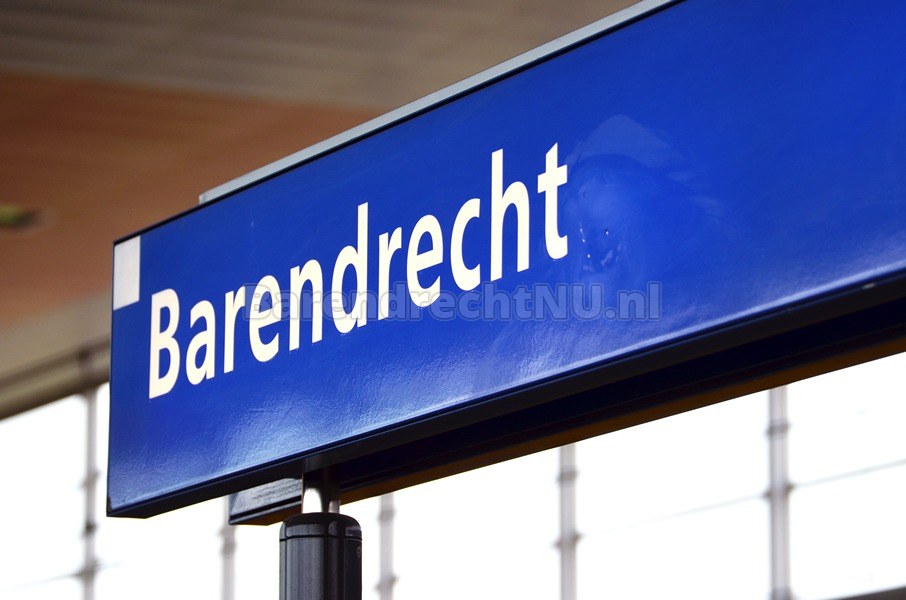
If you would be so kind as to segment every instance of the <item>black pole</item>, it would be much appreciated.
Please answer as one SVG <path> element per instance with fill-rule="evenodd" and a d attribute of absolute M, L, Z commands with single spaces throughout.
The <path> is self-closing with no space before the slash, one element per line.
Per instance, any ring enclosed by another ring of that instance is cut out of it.
<path fill-rule="evenodd" d="M 362 600 L 362 543 L 361 528 L 358 522 L 350 516 L 339 514 L 338 494 L 324 473 L 305 477 L 303 489 L 303 512 L 284 521 L 280 535 L 280 600 Z M 319 512 L 304 512 L 306 508 L 306 492 L 317 492 L 320 501 Z"/>

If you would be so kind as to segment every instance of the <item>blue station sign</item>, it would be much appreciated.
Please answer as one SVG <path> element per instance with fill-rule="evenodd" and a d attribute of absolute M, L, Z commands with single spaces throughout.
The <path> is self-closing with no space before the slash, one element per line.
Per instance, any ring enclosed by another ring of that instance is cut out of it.
<path fill-rule="evenodd" d="M 543 403 L 546 384 L 780 313 L 813 300 L 902 278 L 906 264 L 906 4 L 899 0 L 860 3 L 822 0 L 690 0 L 646 3 L 221 189 L 214 200 L 115 243 L 108 511 L 115 515 L 143 514 L 263 482 L 273 473 L 331 463 L 332 450 L 355 459 L 375 443 L 391 448 L 398 436 L 452 415 L 502 418 L 519 407 L 521 390 L 534 389 L 531 403 Z"/>

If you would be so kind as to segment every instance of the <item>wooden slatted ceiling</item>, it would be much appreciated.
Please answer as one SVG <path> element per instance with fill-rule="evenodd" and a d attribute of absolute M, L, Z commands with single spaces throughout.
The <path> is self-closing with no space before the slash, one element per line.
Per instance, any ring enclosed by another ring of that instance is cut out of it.
<path fill-rule="evenodd" d="M 195 205 L 199 192 L 356 125 L 375 115 L 370 112 L 214 96 L 205 94 L 144 89 L 116 84 L 0 73 L 0 201 L 43 210 L 47 224 L 32 231 L 0 233 L 0 329 L 28 315 L 35 314 L 110 286 L 112 240 Z"/>
<path fill-rule="evenodd" d="M 330 2 L 279 0 L 252 2 L 207 2 L 183 0 L 130 2 L 98 0 L 7 0 L 0 11 L 0 66 L 112 80 L 378 109 L 392 109 L 632 4 L 627 0 L 572 0 L 564 2 L 529 0 L 470 0 L 451 2 L 404 0 L 335 0 Z"/>

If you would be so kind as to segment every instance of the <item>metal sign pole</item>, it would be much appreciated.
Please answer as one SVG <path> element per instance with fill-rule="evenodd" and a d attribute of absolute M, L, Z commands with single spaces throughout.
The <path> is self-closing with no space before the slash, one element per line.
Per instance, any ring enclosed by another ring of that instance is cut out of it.
<path fill-rule="evenodd" d="M 327 472 L 321 472 L 303 477 L 302 494 L 302 513 L 286 519 L 283 523 L 280 536 L 280 600 L 362 600 L 362 544 L 361 527 L 354 518 L 339 513 L 339 495 L 337 487 Z"/>

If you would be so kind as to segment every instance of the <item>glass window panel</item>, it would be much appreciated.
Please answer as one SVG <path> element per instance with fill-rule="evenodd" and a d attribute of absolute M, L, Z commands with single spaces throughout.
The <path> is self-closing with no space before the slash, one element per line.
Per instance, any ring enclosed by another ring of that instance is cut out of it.
<path fill-rule="evenodd" d="M 107 467 L 109 432 L 109 384 L 104 384 L 98 388 L 96 396 L 97 399 L 96 404 L 97 434 L 96 445 L 96 464 L 98 468 L 106 472 Z M 101 495 L 106 496 L 106 478 L 99 480 L 102 483 L 99 489 L 102 493 Z"/>
<path fill-rule="evenodd" d="M 24 585 L 13 589 L 6 589 L 0 583 L 0 599 L 9 600 L 83 600 L 84 596 L 82 583 L 74 577 L 66 577 L 57 579 Z M 1 579 L 6 579 L 4 574 Z"/>
<path fill-rule="evenodd" d="M 200 600 L 221 598 L 222 564 L 221 558 L 222 542 L 220 531 L 226 517 L 222 498 L 210 501 L 142 520 L 100 517 L 96 538 L 97 554 L 101 567 L 97 580 L 97 600 L 110 600 L 128 597 L 133 600 L 154 599 L 165 597 L 192 598 Z"/>
<path fill-rule="evenodd" d="M 222 541 L 220 530 L 225 521 L 226 517 L 222 498 L 206 502 L 156 516 L 146 520 L 102 518 L 97 531 L 97 553 L 102 565 L 143 564 L 147 567 L 144 577 L 153 578 L 156 573 L 171 568 L 181 568 L 183 562 L 195 563 L 200 571 L 197 577 L 207 578 L 214 577 L 213 581 L 220 581 L 220 557 Z M 209 573 L 201 574 L 202 567 L 208 569 Z"/>
<path fill-rule="evenodd" d="M 906 459 L 906 437 L 903 425 L 906 421 L 906 354 L 901 354 L 791 384 L 788 389 L 789 414 L 791 426 L 789 436 L 790 476 L 794 482 L 806 482 L 875 465 Z"/>
<path fill-rule="evenodd" d="M 247 525 L 235 527 L 236 540 L 235 571 L 235 600 L 258 600 L 262 598 L 271 598 L 275 599 L 279 597 L 279 541 L 280 523 L 268 526 L 255 526 Z"/>
<path fill-rule="evenodd" d="M 363 543 L 363 592 L 362 596 L 363 600 L 379 600 L 379 594 L 378 585 L 380 577 L 380 525 L 379 521 L 380 503 L 379 497 L 365 500 L 342 506 L 342 512 L 356 519 L 362 527 Z"/>
<path fill-rule="evenodd" d="M 95 465 L 98 471 L 98 485 L 95 497 L 95 515 L 99 523 L 99 527 L 118 527 L 117 523 L 128 522 L 140 523 L 130 519 L 114 519 L 106 517 L 107 479 L 107 467 L 109 432 L 109 385 L 105 384 L 97 389 L 95 410 L 96 424 L 96 460 Z"/>
<path fill-rule="evenodd" d="M 622 600 L 649 600 L 655 598 L 687 598 L 723 600 L 763 600 L 769 597 L 769 548 L 767 503 L 762 500 L 751 500 L 615 530 L 587 533 L 580 542 L 578 557 L 578 594 L 580 598 L 618 598 Z"/>
<path fill-rule="evenodd" d="M 510 598 L 548 600 L 558 596 L 558 558 L 555 545 L 558 534 L 558 492 L 556 484 L 558 457 L 556 451 L 548 451 L 404 490 L 395 494 L 396 519 L 395 538 L 396 571 L 398 578 L 394 600 L 461 600 L 465 598 Z"/>
<path fill-rule="evenodd" d="M 799 488 L 792 493 L 790 508 L 791 540 L 791 567 L 793 591 L 800 600 L 837 598 L 906 585 L 906 467 L 898 467 Z"/>
<path fill-rule="evenodd" d="M 758 393 L 601 436 L 579 443 L 577 450 L 578 474 L 577 484 L 578 526 L 580 532 L 589 534 L 669 515 L 712 504 L 760 496 L 768 487 L 767 393 Z"/>
<path fill-rule="evenodd" d="M 4 420 L 0 421 L 0 479 L 3 483 L 3 492 L 0 496 L 0 514 L 5 516 L 0 547 L 0 589 L 75 573 L 81 568 L 83 555 L 82 537 L 85 506 L 83 485 L 86 467 L 86 411 L 84 399 L 74 396 Z"/>
<path fill-rule="evenodd" d="M 159 546 L 157 560 L 122 562 L 102 569 L 97 576 L 95 592 L 96 600 L 159 600 L 163 598 L 202 600 L 222 600 L 221 585 L 220 555 L 216 548 L 206 549 L 193 555 L 182 551 L 170 556 L 171 547 Z"/>
<path fill-rule="evenodd" d="M 104 384 L 97 390 L 95 411 L 97 436 L 95 445 L 96 455 L 96 466 L 99 474 L 97 491 L 96 496 L 95 515 L 103 523 L 117 523 L 124 519 L 107 519 L 106 514 L 107 480 L 107 468 L 109 433 L 109 384 Z"/>

